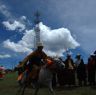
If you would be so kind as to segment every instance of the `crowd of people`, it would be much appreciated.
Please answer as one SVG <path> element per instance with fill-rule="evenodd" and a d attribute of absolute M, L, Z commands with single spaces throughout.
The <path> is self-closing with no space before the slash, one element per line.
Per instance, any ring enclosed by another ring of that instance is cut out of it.
<path fill-rule="evenodd" d="M 65 68 L 57 73 L 57 79 L 55 80 L 58 80 L 59 84 L 59 85 L 63 85 L 76 86 L 87 86 L 87 85 L 91 86 L 95 86 L 96 84 L 96 54 L 91 54 L 89 58 L 88 57 L 88 62 L 86 65 L 83 60 L 83 59 L 80 54 L 77 54 L 76 56 L 76 60 L 74 61 L 71 56 L 72 55 L 68 54 L 67 57 L 63 62 L 65 64 Z M 55 87 L 56 83 L 56 82 L 53 84 Z"/>
<path fill-rule="evenodd" d="M 73 60 L 71 56 L 71 54 L 67 54 L 67 58 L 64 60 L 63 60 L 60 58 L 58 59 L 62 60 L 63 64 L 64 64 L 65 68 L 58 70 L 58 72 L 57 73 L 53 73 L 53 80 L 52 82 L 53 86 L 56 86 L 57 84 L 62 85 L 76 86 L 74 85 L 83 86 L 89 85 L 91 86 L 96 84 L 95 76 L 96 70 L 96 51 L 94 54 L 90 55 L 90 57 L 88 59 L 88 64 L 84 64 L 84 62 L 80 54 L 77 54 L 76 57 L 76 61 Z M 22 60 L 18 66 L 19 67 L 22 69 L 18 69 L 21 71 L 19 71 L 19 75 L 22 74 L 22 70 L 26 71 L 27 73 L 27 77 L 28 75 L 28 73 L 33 72 L 32 74 L 32 78 L 33 76 L 36 81 L 38 79 L 38 75 L 41 67 L 42 66 L 45 64 L 46 60 L 47 56 L 48 57 L 46 53 L 43 51 L 43 47 L 42 43 L 38 43 L 37 45 L 37 49 L 30 54 Z M 21 67 L 23 66 L 23 69 Z M 19 80 L 21 79 L 20 77 Z"/>

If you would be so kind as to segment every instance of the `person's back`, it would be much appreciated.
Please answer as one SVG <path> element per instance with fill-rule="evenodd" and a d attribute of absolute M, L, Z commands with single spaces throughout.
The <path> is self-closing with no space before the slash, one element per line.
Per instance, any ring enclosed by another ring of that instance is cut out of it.
<path fill-rule="evenodd" d="M 74 63 L 72 58 L 68 55 L 67 57 L 68 57 L 65 61 L 65 68 L 68 69 L 74 69 Z"/>
<path fill-rule="evenodd" d="M 65 67 L 66 73 L 67 77 L 66 75 L 66 81 L 65 79 L 66 83 L 66 84 L 71 85 L 75 85 L 75 67 L 72 57 L 71 59 L 71 54 L 70 56 L 68 53 L 67 58 L 65 61 Z"/>
<path fill-rule="evenodd" d="M 95 85 L 95 62 L 94 55 L 91 55 L 88 60 L 88 79 L 89 85 Z"/>
<path fill-rule="evenodd" d="M 76 59 L 76 63 L 75 61 L 76 65 L 77 78 L 80 86 L 82 86 L 82 83 L 83 81 L 85 86 L 86 84 L 86 69 L 83 59 L 82 59 L 80 54 L 77 54 Z"/>

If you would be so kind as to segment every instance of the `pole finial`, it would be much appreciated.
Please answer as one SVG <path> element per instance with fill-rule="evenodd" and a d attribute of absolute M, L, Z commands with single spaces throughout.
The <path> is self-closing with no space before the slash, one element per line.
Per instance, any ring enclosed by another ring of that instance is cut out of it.
<path fill-rule="evenodd" d="M 40 22 L 40 12 L 38 11 L 36 11 L 34 15 L 35 17 L 34 23 L 37 24 Z"/>

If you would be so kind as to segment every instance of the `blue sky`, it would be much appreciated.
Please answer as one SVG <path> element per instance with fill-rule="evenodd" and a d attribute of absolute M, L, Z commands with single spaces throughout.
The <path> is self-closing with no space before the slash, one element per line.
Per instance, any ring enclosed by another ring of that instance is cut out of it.
<path fill-rule="evenodd" d="M 0 64 L 4 65 L 5 67 L 10 68 L 14 67 L 20 61 L 29 53 L 32 51 L 34 35 L 33 29 L 34 23 L 33 24 L 34 18 L 34 13 L 38 10 L 40 11 L 41 15 L 40 20 L 41 18 L 40 29 L 42 30 L 41 33 L 42 39 L 45 45 L 45 50 L 48 54 L 52 54 L 56 55 L 58 53 L 60 54 L 66 50 L 66 48 L 73 48 L 72 52 L 73 58 L 76 54 L 77 53 L 81 53 L 84 59 L 87 59 L 90 53 L 91 53 L 96 50 L 96 41 L 95 43 L 96 35 L 96 10 L 95 12 L 96 6 L 96 0 L 0 0 Z"/>

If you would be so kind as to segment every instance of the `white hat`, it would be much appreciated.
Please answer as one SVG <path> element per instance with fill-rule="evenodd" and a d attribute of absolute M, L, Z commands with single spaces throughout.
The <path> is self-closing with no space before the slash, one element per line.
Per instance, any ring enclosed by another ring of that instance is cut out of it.
<path fill-rule="evenodd" d="M 93 53 L 91 53 L 90 56 L 95 56 L 95 54 Z"/>
<path fill-rule="evenodd" d="M 42 42 L 38 42 L 37 45 L 37 47 L 43 46 L 43 43 Z"/>
<path fill-rule="evenodd" d="M 79 52 L 76 56 L 81 56 Z"/>
<path fill-rule="evenodd" d="M 68 52 L 67 55 L 67 56 L 71 56 L 72 54 L 72 52 Z"/>

